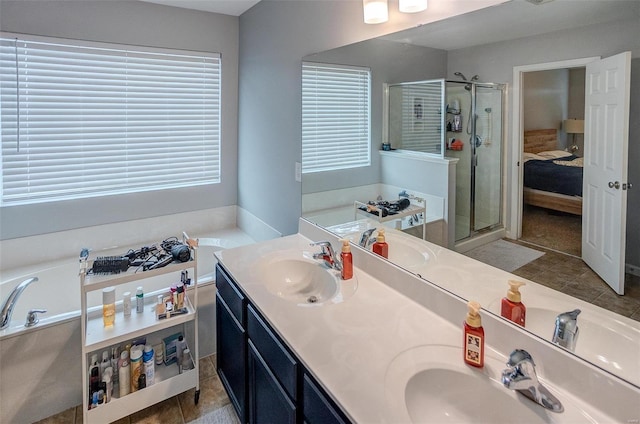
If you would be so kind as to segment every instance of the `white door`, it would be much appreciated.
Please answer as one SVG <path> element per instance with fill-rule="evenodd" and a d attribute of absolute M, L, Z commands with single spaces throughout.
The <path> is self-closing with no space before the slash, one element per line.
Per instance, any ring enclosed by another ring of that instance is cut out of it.
<path fill-rule="evenodd" d="M 630 88 L 630 74 L 631 52 L 625 52 L 614 56 L 589 63 L 586 68 L 586 80 L 584 154 L 582 252 L 583 260 L 619 294 L 624 294 L 625 244 L 627 196 L 627 165 Z"/>

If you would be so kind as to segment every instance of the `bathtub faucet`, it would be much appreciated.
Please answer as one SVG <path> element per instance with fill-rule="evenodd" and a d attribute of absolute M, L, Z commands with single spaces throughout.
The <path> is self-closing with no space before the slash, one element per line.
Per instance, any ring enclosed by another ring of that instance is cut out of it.
<path fill-rule="evenodd" d="M 10 323 L 13 310 L 16 303 L 18 299 L 27 286 L 36 281 L 38 281 L 38 277 L 32 277 L 25 280 L 21 283 L 11 292 L 2 306 L 1 312 L 0 331 L 8 327 Z"/>

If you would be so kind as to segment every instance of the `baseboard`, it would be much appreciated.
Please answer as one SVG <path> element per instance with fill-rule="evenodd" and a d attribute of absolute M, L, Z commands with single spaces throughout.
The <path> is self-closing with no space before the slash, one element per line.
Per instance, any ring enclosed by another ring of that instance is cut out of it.
<path fill-rule="evenodd" d="M 625 272 L 636 276 L 640 276 L 640 266 L 630 264 L 626 264 L 625 268 Z"/>

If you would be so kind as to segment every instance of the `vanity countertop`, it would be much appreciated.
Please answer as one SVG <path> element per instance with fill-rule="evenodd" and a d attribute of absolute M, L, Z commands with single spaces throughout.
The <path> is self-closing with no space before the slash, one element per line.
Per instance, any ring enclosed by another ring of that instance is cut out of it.
<path fill-rule="evenodd" d="M 216 253 L 218 260 L 231 274 L 251 301 L 335 400 L 353 422 L 366 423 L 370 422 L 389 423 L 411 421 L 403 402 L 397 402 L 397 394 L 389 393 L 393 377 L 389 371 L 391 365 L 410 351 L 427 346 L 446 346 L 462 358 L 462 341 L 462 323 L 466 309 L 463 301 L 434 287 L 442 295 L 449 296 L 446 308 L 460 311 L 460 325 L 455 325 L 361 269 L 353 268 L 358 290 L 342 302 L 300 306 L 273 294 L 266 288 L 260 266 L 255 266 L 260 260 L 279 251 L 317 252 L 318 248 L 310 246 L 310 239 L 299 234 Z M 489 374 L 492 379 L 499 380 L 500 369 L 485 366 L 482 371 L 468 366 L 468 372 Z M 487 340 L 487 355 L 497 360 L 502 366 L 506 361 L 506 356 L 490 348 L 491 340 Z M 537 414 L 553 414 L 532 403 L 529 407 Z M 597 412 L 589 411 L 597 421 L 605 422 L 611 419 Z M 563 421 L 562 415 L 555 414 L 550 421 Z M 401 271 L 408 278 L 415 278 L 411 274 Z M 504 389 L 511 396 L 515 396 L 515 392 Z"/>

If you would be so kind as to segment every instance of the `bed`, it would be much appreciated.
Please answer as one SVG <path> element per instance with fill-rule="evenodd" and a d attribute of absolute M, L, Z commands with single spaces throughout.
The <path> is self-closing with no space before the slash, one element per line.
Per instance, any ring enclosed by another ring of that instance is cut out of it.
<path fill-rule="evenodd" d="M 531 205 L 578 215 L 582 215 L 582 158 L 558 150 L 556 129 L 525 130 L 524 139 L 524 184 L 523 195 L 524 203 Z"/>

